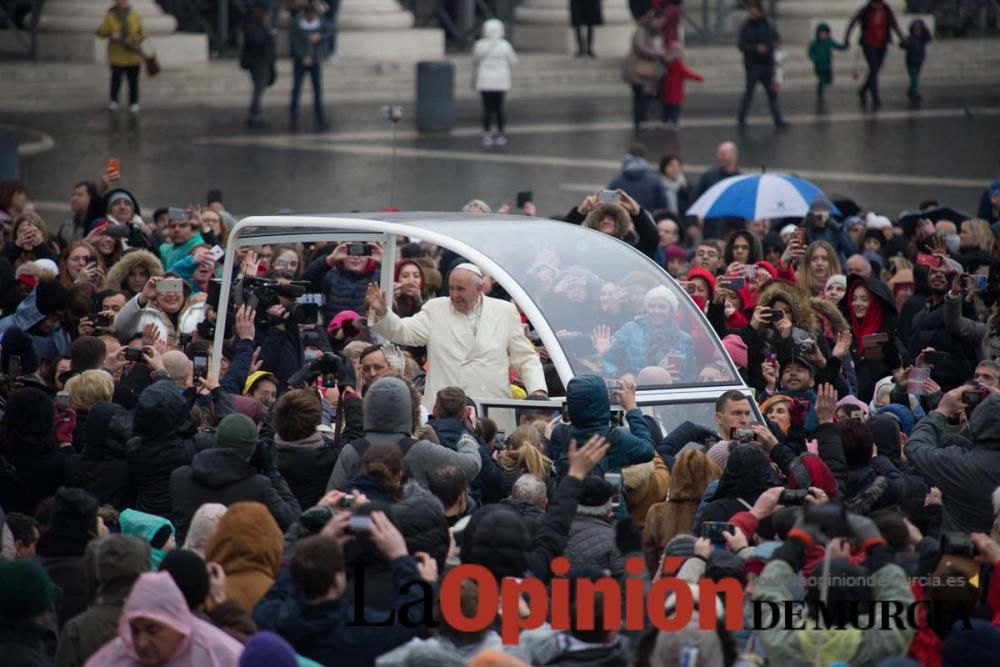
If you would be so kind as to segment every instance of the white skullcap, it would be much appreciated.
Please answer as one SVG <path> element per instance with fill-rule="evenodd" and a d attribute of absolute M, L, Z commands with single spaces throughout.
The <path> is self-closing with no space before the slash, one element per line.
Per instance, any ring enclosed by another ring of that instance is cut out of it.
<path fill-rule="evenodd" d="M 471 263 L 462 263 L 454 267 L 453 271 L 456 270 L 464 270 L 474 274 L 480 278 L 484 278 L 484 275 L 478 267 Z"/>
<path fill-rule="evenodd" d="M 660 285 L 649 290 L 644 297 L 644 306 L 648 308 L 650 302 L 656 299 L 662 299 L 666 301 L 673 310 L 676 310 L 678 305 L 677 299 L 666 286 Z"/>
<path fill-rule="evenodd" d="M 50 259 L 36 259 L 34 262 L 36 268 L 50 272 L 56 276 L 59 276 L 59 269 L 56 263 Z"/>
<path fill-rule="evenodd" d="M 886 217 L 869 212 L 865 218 L 866 228 L 871 229 L 881 230 L 892 227 L 892 222 Z"/>

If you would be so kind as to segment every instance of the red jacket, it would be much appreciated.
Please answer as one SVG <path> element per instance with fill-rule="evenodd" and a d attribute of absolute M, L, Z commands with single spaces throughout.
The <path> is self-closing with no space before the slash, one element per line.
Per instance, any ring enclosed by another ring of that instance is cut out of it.
<path fill-rule="evenodd" d="M 684 101 L 684 79 L 691 79 L 702 82 L 703 77 L 687 68 L 683 61 L 678 58 L 668 64 L 661 86 L 662 103 L 670 105 L 682 105 Z"/>

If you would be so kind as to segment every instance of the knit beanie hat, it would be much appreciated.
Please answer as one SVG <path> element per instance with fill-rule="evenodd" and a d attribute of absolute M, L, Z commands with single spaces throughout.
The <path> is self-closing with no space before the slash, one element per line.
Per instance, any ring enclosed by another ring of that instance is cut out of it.
<path fill-rule="evenodd" d="M 364 420 L 366 432 L 401 434 L 410 435 L 414 429 L 413 420 L 412 401 L 409 388 L 403 381 L 395 377 L 387 376 L 379 379 L 371 385 L 364 398 Z"/>
<path fill-rule="evenodd" d="M 216 430 L 216 447 L 222 449 L 232 449 L 248 460 L 255 452 L 258 440 L 257 428 L 251 419 L 240 413 L 235 413 L 227 416 L 221 421 Z"/>
<path fill-rule="evenodd" d="M 50 531 L 53 535 L 57 535 L 65 540 L 73 541 L 85 544 L 91 540 L 96 532 L 97 516 L 99 505 L 98 500 L 82 489 L 70 487 L 59 487 L 54 497 L 53 513 Z"/>
<path fill-rule="evenodd" d="M 210 589 L 210 582 L 206 564 L 202 557 L 192 551 L 180 549 L 176 549 L 169 552 L 160 563 L 159 571 L 169 573 L 188 604 L 189 609 L 194 610 L 200 607 L 205 601 Z"/>
<path fill-rule="evenodd" d="M 38 370 L 40 363 L 38 349 L 32 337 L 19 328 L 11 328 L 3 332 L 0 353 L 0 372 L 7 373 L 9 366 L 9 360 L 11 356 L 20 357 L 21 375 L 30 375 Z"/>
<path fill-rule="evenodd" d="M 498 580 L 504 577 L 523 577 L 527 567 L 527 554 L 530 550 L 531 538 L 528 528 L 521 516 L 508 506 L 498 505 L 488 505 L 473 513 L 468 524 L 462 534 L 462 542 L 460 552 L 462 563 L 481 565 L 489 570 Z"/>
<path fill-rule="evenodd" d="M 36 388 L 29 387 L 15 390 L 9 398 L 4 416 L 7 432 L 20 434 L 44 436 L 54 432 L 55 409 L 52 399 L 43 391 Z"/>
<path fill-rule="evenodd" d="M 687 260 L 687 252 L 684 247 L 678 244 L 671 244 L 662 249 L 663 250 L 666 261 L 677 260 Z"/>
<path fill-rule="evenodd" d="M 576 513 L 589 516 L 605 516 L 610 508 L 614 490 L 613 486 L 602 478 L 592 475 L 584 478 L 582 486 L 582 492 Z"/>
<path fill-rule="evenodd" d="M 202 554 L 209 539 L 214 533 L 219 522 L 227 510 L 225 505 L 218 503 L 205 503 L 200 506 L 192 518 L 184 543 L 183 548 Z"/>
<path fill-rule="evenodd" d="M 821 211 L 832 212 L 834 207 L 832 202 L 828 199 L 822 196 L 818 195 L 810 202 L 809 210 L 814 212 L 817 211 Z"/>
<path fill-rule="evenodd" d="M 239 667 L 294 667 L 298 664 L 296 654 L 290 644 L 279 635 L 266 631 L 260 631 L 251 636 L 246 643 L 238 663 Z"/>
<path fill-rule="evenodd" d="M 38 562 L 31 560 L 21 560 L 9 561 L 0 559 L 0 618 L 22 620 L 37 616 L 47 611 L 52 607 L 54 598 L 54 587 L 48 574 Z"/>
<path fill-rule="evenodd" d="M 70 303 L 70 293 L 59 281 L 43 281 L 37 285 L 35 290 L 36 306 L 39 312 L 43 315 L 48 315 L 55 312 L 66 309 Z"/>
<path fill-rule="evenodd" d="M 737 367 L 741 369 L 746 369 L 748 365 L 748 348 L 746 344 L 740 336 L 733 334 L 725 336 L 722 340 L 722 344 Z"/>

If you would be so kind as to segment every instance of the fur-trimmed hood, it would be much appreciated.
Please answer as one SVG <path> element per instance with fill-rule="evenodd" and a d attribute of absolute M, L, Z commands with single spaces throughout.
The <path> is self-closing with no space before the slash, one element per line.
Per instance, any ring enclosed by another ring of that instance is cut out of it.
<path fill-rule="evenodd" d="M 135 267 L 144 266 L 151 277 L 163 275 L 164 271 L 161 261 L 151 252 L 143 250 L 132 250 L 125 254 L 109 269 L 106 280 L 107 288 L 131 292 L 123 284 L 128 275 Z"/>
<path fill-rule="evenodd" d="M 793 325 L 798 328 L 815 334 L 818 330 L 818 323 L 809 299 L 809 295 L 795 287 L 780 281 L 772 281 L 762 290 L 758 299 L 758 305 L 772 307 L 773 301 L 780 300 L 790 305 L 794 319 Z"/>
<path fill-rule="evenodd" d="M 846 331 L 850 331 L 850 326 L 843 314 L 837 306 L 831 302 L 822 299 L 818 297 L 811 297 L 810 304 L 816 316 L 828 320 L 834 334 L 838 334 Z"/>
<path fill-rule="evenodd" d="M 599 205 L 588 214 L 583 222 L 583 226 L 597 231 L 600 220 L 607 215 L 611 216 L 616 219 L 615 238 L 624 239 L 628 234 L 631 223 L 630 217 L 627 211 L 619 204 L 607 203 Z"/>

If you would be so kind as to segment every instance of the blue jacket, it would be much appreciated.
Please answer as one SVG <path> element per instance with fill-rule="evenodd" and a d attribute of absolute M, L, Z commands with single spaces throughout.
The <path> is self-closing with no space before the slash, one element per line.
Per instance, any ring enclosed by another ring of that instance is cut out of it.
<path fill-rule="evenodd" d="M 667 208 L 668 204 L 665 190 L 659 177 L 645 160 L 628 154 L 623 161 L 622 172 L 609 184 L 608 189 L 614 190 L 622 189 L 638 203 L 640 207 L 648 211 L 654 211 Z"/>
<path fill-rule="evenodd" d="M 298 654 L 325 665 L 337 665 L 341 667 L 367 667 L 374 664 L 377 657 L 410 640 L 431 619 L 421 617 L 428 602 L 422 604 L 425 588 L 417 570 L 416 561 L 410 556 L 403 556 L 390 563 L 396 593 L 392 610 L 396 621 L 385 624 L 387 612 L 365 609 L 365 619 L 371 624 L 359 625 L 347 603 L 341 599 L 315 604 L 306 604 L 302 596 L 293 586 L 288 569 L 283 569 L 273 585 L 253 611 L 253 618 L 259 629 L 275 632 L 288 641 Z M 400 623 L 400 611 L 411 615 L 406 624 Z"/>
<path fill-rule="evenodd" d="M 606 472 L 619 472 L 624 467 L 650 461 L 655 453 L 651 435 L 640 409 L 629 410 L 625 415 L 629 428 L 610 428 L 611 408 L 606 384 L 603 379 L 595 375 L 582 375 L 571 380 L 567 386 L 566 401 L 570 424 L 559 424 L 552 433 L 547 454 L 555 462 L 558 477 L 564 477 L 568 472 L 568 454 L 570 441 L 575 440 L 578 447 L 583 446 L 593 435 L 602 435 L 610 441 L 611 446 L 606 457 L 594 470 L 594 474 L 600 475 Z"/>
<path fill-rule="evenodd" d="M 643 315 L 635 318 L 621 327 L 613 336 L 611 349 L 604 355 L 603 366 L 605 375 L 615 377 L 628 370 L 637 372 L 650 364 L 647 360 L 648 337 L 647 318 Z M 689 334 L 674 327 L 672 341 L 666 353 L 684 356 L 685 361 L 681 380 L 692 380 L 694 375 L 694 356 L 692 340 Z"/>
<path fill-rule="evenodd" d="M 72 341 L 68 333 L 60 327 L 55 328 L 45 335 L 39 335 L 29 331 L 47 317 L 39 311 L 36 304 L 36 294 L 34 291 L 21 301 L 14 313 L 0 320 L 0 334 L 11 328 L 18 328 L 30 334 L 34 342 L 40 358 L 54 360 L 70 355 L 70 349 Z"/>

